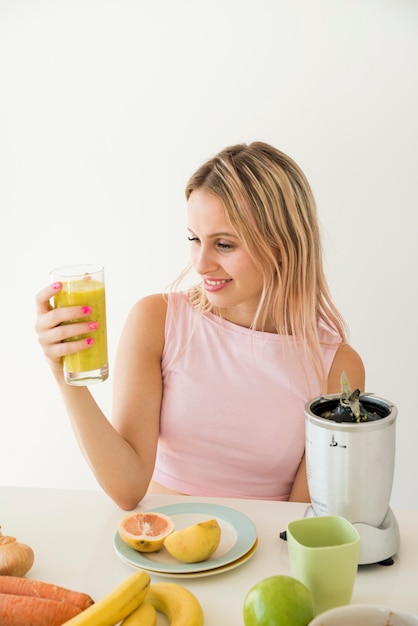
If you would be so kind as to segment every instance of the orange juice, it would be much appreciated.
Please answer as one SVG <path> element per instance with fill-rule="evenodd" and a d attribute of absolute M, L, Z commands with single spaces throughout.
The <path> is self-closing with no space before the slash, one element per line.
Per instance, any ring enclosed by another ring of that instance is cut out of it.
<path fill-rule="evenodd" d="M 71 384 L 82 385 L 105 380 L 108 376 L 107 332 L 106 321 L 105 288 L 103 280 L 97 280 L 95 273 L 85 272 L 83 276 L 78 275 L 73 278 L 61 274 L 59 269 L 53 272 L 53 280 L 60 280 L 63 285 L 62 290 L 54 296 L 54 306 L 61 307 L 78 305 L 91 307 L 93 312 L 89 315 L 74 321 L 93 321 L 98 322 L 98 329 L 89 334 L 73 337 L 68 341 L 90 337 L 94 338 L 94 344 L 85 350 L 64 356 L 63 361 L 66 382 Z M 103 274 L 102 269 L 101 274 L 100 279 Z"/>

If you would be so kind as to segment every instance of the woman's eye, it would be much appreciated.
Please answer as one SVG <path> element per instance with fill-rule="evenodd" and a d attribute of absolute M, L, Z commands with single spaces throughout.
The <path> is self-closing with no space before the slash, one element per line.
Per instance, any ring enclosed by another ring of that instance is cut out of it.
<path fill-rule="evenodd" d="M 218 242 L 218 244 L 217 244 L 220 249 L 224 251 L 231 250 L 232 250 L 234 246 L 231 244 L 224 242 Z"/>
<path fill-rule="evenodd" d="M 214 242 L 214 245 L 218 250 L 223 251 L 229 251 L 233 249 L 234 249 L 234 245 L 230 243 L 221 241 L 216 241 L 218 242 Z M 193 235 L 188 235 L 188 241 L 192 243 L 201 244 L 200 240 L 197 236 Z"/>

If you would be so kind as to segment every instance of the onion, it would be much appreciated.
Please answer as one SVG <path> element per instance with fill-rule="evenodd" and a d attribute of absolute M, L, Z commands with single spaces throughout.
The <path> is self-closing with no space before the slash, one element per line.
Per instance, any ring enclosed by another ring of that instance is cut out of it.
<path fill-rule="evenodd" d="M 25 544 L 16 541 L 16 538 L 11 536 L 3 536 L 0 528 L 0 575 L 23 576 L 30 570 L 34 562 L 34 553 L 31 547 Z"/>

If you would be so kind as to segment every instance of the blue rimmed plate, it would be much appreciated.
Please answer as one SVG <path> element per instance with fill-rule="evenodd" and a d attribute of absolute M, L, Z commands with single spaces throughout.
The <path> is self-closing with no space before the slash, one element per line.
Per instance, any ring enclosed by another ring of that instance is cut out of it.
<path fill-rule="evenodd" d="M 156 574 L 177 576 L 186 575 L 207 575 L 235 567 L 246 561 L 255 551 L 257 536 L 256 528 L 251 520 L 244 514 L 234 509 L 215 504 L 199 503 L 183 503 L 163 506 L 152 509 L 152 511 L 164 513 L 173 519 L 176 531 L 200 522 L 215 518 L 221 527 L 221 541 L 215 553 L 208 560 L 198 563 L 182 563 L 173 558 L 164 547 L 159 552 L 142 553 L 130 548 L 120 537 L 117 531 L 114 537 L 114 547 L 116 552 L 121 559 L 134 567 L 146 570 Z"/>

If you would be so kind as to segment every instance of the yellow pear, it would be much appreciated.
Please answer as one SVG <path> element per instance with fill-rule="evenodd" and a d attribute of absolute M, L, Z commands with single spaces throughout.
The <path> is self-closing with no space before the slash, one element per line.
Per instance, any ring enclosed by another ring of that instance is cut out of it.
<path fill-rule="evenodd" d="M 165 540 L 164 545 L 167 550 L 173 557 L 182 562 L 189 563 L 195 563 L 203 561 L 209 558 L 216 550 L 219 545 L 221 536 L 221 529 L 216 519 L 210 519 L 210 520 L 192 525 L 184 529 L 172 532 Z"/>

